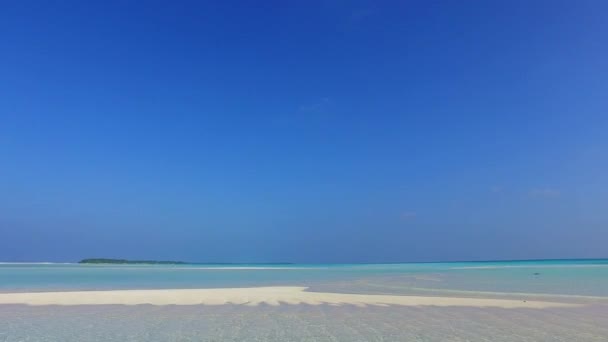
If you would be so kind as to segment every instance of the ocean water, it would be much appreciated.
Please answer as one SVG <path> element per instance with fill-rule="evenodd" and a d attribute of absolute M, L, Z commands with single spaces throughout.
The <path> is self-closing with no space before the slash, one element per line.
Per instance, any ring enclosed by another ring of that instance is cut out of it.
<path fill-rule="evenodd" d="M 608 259 L 596 260 L 567 260 L 431 263 L 377 264 L 250 265 L 208 265 L 198 264 L 176 265 L 91 265 L 69 264 L 0 264 L 0 292 L 119 289 L 163 289 L 241 287 L 281 285 L 308 286 L 312 288 L 337 286 L 341 288 L 350 285 L 350 290 L 355 292 L 359 288 L 368 291 L 377 288 L 385 292 L 405 293 L 432 292 L 447 294 L 465 291 L 480 292 L 519 293 L 594 296 L 608 296 Z"/>
<path fill-rule="evenodd" d="M 117 265 L 38 264 L 0 264 L 0 292 L 61 291 L 65 290 L 240 287 L 282 285 L 309 286 L 311 291 L 354 293 L 478 297 L 509 297 L 575 302 L 586 305 L 573 308 L 531 309 L 508 309 L 469 307 L 368 307 L 317 305 L 290 305 L 249 307 L 236 305 L 208 306 L 156 306 L 148 305 L 52 306 L 0 305 L 0 342 L 35 341 L 111 341 L 364 341 L 608 341 L 608 260 L 548 260 L 540 261 L 334 265 Z"/>

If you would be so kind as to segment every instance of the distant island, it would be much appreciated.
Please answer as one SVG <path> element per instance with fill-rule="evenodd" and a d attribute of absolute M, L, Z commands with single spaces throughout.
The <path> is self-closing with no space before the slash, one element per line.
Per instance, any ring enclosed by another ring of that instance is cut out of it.
<path fill-rule="evenodd" d="M 215 265 L 219 266 L 224 265 L 293 265 L 293 263 L 287 262 L 274 262 L 262 263 L 258 262 L 250 263 L 217 262 L 194 262 L 172 261 L 143 260 L 129 260 L 125 259 L 105 258 L 87 258 L 79 261 L 78 264 L 153 264 L 176 265 Z"/>
<path fill-rule="evenodd" d="M 167 261 L 145 260 L 131 260 L 121 259 L 99 258 L 86 258 L 88 259 L 83 259 L 78 262 L 80 264 L 186 264 L 185 262 L 177 261 Z"/>

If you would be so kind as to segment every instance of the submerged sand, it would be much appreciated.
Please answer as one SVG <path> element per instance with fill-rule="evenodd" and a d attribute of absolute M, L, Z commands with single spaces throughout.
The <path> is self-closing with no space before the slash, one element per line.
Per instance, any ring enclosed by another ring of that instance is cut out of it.
<path fill-rule="evenodd" d="M 304 304 L 315 305 L 326 304 L 330 305 L 383 306 L 395 305 L 400 306 L 426 306 L 449 307 L 455 306 L 468 307 L 525 308 L 541 309 L 545 308 L 581 306 L 577 304 L 545 301 L 532 301 L 508 299 L 465 298 L 451 297 L 413 296 L 314 292 L 306 291 L 307 287 L 256 287 L 252 288 L 187 289 L 135 290 L 90 291 L 47 292 L 31 293 L 0 293 L 0 304 L 23 304 L 35 306 L 52 305 L 139 305 L 143 304 L 160 305 L 223 305 L 227 304 L 256 306 L 262 304 L 276 306 L 282 304 Z"/>

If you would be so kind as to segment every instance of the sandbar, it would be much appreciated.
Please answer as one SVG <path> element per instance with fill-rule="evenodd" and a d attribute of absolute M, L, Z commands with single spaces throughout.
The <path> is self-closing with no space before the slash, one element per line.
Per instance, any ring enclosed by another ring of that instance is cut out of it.
<path fill-rule="evenodd" d="M 571 307 L 580 306 L 579 304 L 544 301 L 533 301 L 509 299 L 471 298 L 420 296 L 334 293 L 307 291 L 307 287 L 285 286 L 274 286 L 270 287 L 234 288 L 134 290 L 84 291 L 45 292 L 27 293 L 0 293 L 0 304 L 22 304 L 34 306 L 49 305 L 141 305 L 145 304 L 156 305 L 227 305 L 225 304 L 256 306 L 262 304 L 277 306 L 283 304 L 294 305 L 298 304 L 319 305 L 323 304 L 332 305 L 353 305 L 362 307 L 370 305 L 379 306 L 397 305 L 402 306 L 427 306 L 446 307 L 457 306 L 474 307 L 525 308 L 540 309 L 558 307 Z"/>

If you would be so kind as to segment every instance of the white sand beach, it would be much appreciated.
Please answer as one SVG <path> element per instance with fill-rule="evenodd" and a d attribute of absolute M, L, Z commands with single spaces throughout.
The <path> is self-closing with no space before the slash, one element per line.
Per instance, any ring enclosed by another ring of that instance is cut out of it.
<path fill-rule="evenodd" d="M 305 304 L 314 305 L 327 304 L 331 305 L 382 306 L 394 305 L 403 306 L 427 306 L 446 307 L 457 306 L 472 307 L 527 308 L 540 309 L 558 307 L 570 307 L 581 306 L 577 304 L 545 301 L 532 301 L 505 299 L 464 298 L 450 297 L 352 294 L 340 293 L 314 292 L 306 291 L 307 287 L 257 287 L 253 288 L 184 289 L 140 290 L 84 291 L 50 292 L 26 293 L 0 293 L 0 304 L 23 304 L 35 306 L 50 305 L 138 305 L 142 304 L 161 305 L 220 305 L 229 304 L 255 306 L 265 304 L 275 306 L 282 304 Z"/>

